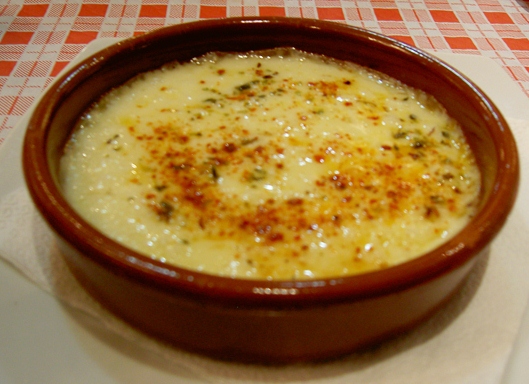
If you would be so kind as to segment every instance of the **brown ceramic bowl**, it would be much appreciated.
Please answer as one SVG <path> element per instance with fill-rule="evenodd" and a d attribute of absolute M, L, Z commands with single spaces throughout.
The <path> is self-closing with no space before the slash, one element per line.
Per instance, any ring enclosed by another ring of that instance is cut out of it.
<path fill-rule="evenodd" d="M 23 166 L 28 187 L 35 204 L 57 235 L 58 243 L 71 270 L 88 292 L 116 314 L 147 333 L 186 349 L 221 358 L 272 363 L 279 363 L 332 358 L 372 344 L 411 328 L 438 309 L 458 288 L 504 223 L 515 199 L 518 184 L 519 168 L 515 142 L 504 118 L 486 95 L 464 77 L 445 64 L 423 52 L 392 39 L 364 30 L 322 21 L 277 18 L 202 21 L 168 27 L 114 45 L 92 56 L 67 73 L 49 89 L 35 111 L 28 128 L 23 151 Z M 214 276 L 153 261 L 111 240 L 86 223 L 67 203 L 57 182 L 58 163 L 64 145 L 76 120 L 90 104 L 102 94 L 140 72 L 150 70 L 172 60 L 187 60 L 210 51 L 243 51 L 272 48 L 287 46 L 355 62 L 376 69 L 435 96 L 462 125 L 482 171 L 483 191 L 480 211 L 460 233 L 440 247 L 411 261 L 387 269 L 355 276 L 306 281 L 255 281 Z"/>

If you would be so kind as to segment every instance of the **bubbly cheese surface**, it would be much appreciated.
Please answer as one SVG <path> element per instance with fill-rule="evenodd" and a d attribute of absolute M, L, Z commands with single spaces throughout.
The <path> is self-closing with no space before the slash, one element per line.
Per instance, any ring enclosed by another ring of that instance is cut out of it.
<path fill-rule="evenodd" d="M 243 55 L 210 54 L 187 63 L 170 65 L 139 76 L 104 96 L 81 119 L 65 149 L 61 164 L 61 182 L 68 200 L 88 222 L 119 242 L 163 262 L 222 276 L 274 279 L 308 279 L 358 274 L 398 264 L 427 252 L 456 234 L 474 214 L 479 199 L 480 173 L 460 127 L 434 99 L 393 79 L 361 67 L 291 50 L 272 52 L 253 52 Z"/>

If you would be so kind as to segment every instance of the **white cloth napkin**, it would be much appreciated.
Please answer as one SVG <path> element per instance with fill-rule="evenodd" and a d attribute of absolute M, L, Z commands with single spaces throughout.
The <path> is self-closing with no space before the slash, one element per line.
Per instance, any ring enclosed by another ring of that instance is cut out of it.
<path fill-rule="evenodd" d="M 526 275 L 529 270 L 529 206 L 525 198 L 529 192 L 528 178 L 529 158 L 522 150 L 529 147 L 529 121 L 510 119 L 510 125 L 517 139 L 521 154 L 523 175 L 518 201 L 503 231 L 494 241 L 488 256 L 476 268 L 458 294 L 439 312 L 414 330 L 367 352 L 357 353 L 333 362 L 279 367 L 267 367 L 220 362 L 165 346 L 138 332 L 106 311 L 83 290 L 69 272 L 56 247 L 51 233 L 30 202 L 21 174 L 19 159 L 22 132 L 15 132 L 3 146 L 0 155 L 0 164 L 11 164 L 2 168 L 0 191 L 0 257 L 10 263 L 26 277 L 64 303 L 93 317 L 100 326 L 134 343 L 136 347 L 158 355 L 169 362 L 186 368 L 204 380 L 225 383 L 260 382 L 353 383 L 401 384 L 422 383 L 483 384 L 500 382 L 503 370 L 515 339 L 529 295 L 529 280 Z"/>

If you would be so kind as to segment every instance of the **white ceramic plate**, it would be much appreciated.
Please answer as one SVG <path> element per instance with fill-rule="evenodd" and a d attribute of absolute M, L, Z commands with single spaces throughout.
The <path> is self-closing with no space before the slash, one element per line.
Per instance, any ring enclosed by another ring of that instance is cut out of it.
<path fill-rule="evenodd" d="M 192 373 L 173 366 L 137 348 L 131 343 L 103 329 L 88 316 L 64 306 L 55 299 L 22 277 L 7 263 L 0 261 L 0 383 L 7 384 L 34 383 L 74 383 L 78 384 L 89 383 L 197 383 L 202 381 Z M 506 117 L 529 120 L 529 102 L 523 93 L 499 66 L 486 57 L 437 53 L 436 55 L 466 74 L 486 92 L 500 108 Z M 27 112 L 0 149 L 0 198 L 21 185 L 23 181 L 20 168 L 20 147 L 30 111 Z M 529 371 L 519 361 L 529 361 L 529 314 L 526 325 L 524 323 L 505 378 L 505 384 L 520 384 L 529 382 Z M 115 39 L 102 39 L 91 42 L 72 64 L 116 41 Z M 410 373 L 410 383 L 414 374 Z"/>

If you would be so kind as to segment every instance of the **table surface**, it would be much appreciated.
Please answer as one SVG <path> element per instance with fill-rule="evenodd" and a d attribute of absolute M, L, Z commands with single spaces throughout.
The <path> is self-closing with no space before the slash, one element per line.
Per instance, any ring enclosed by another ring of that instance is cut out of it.
<path fill-rule="evenodd" d="M 91 0 L 87 1 L 73 0 L 56 1 L 34 0 L 0 0 L 0 147 L 14 126 L 51 81 L 90 41 L 104 37 L 126 38 L 164 26 L 202 19 L 244 16 L 282 16 L 325 19 L 360 27 L 385 34 L 420 48 L 433 51 L 483 55 L 496 61 L 521 88 L 525 94 L 529 94 L 529 2 L 520 0 L 309 0 L 129 0 Z"/>

